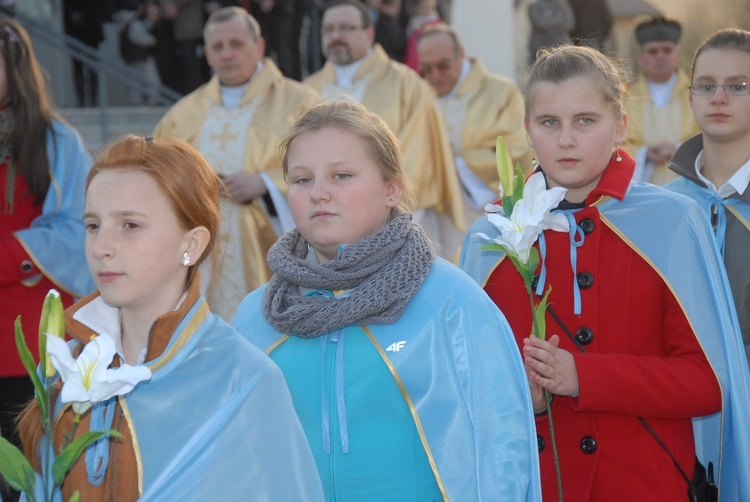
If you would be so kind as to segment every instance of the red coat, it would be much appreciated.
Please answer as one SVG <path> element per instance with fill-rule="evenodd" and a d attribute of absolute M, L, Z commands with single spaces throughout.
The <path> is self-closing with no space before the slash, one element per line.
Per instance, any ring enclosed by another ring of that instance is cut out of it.
<path fill-rule="evenodd" d="M 584 209 L 574 213 L 576 221 L 587 232 L 582 245 L 577 248 L 577 264 L 582 308 L 580 317 L 573 314 L 573 273 L 571 264 L 569 235 L 564 232 L 545 231 L 546 245 L 547 287 L 552 286 L 550 306 L 583 345 L 586 353 L 577 348 L 552 317 L 547 313 L 547 333 L 561 336 L 560 347 L 573 353 L 579 378 L 579 398 L 555 396 L 552 404 L 565 501 L 686 501 L 687 485 L 669 456 L 636 417 L 643 416 L 670 449 L 690 478 L 693 474 L 695 455 L 691 417 L 712 414 L 721 408 L 721 396 L 718 382 L 679 303 L 654 267 L 600 217 L 596 202 L 603 196 L 624 197 L 634 166 L 629 158 L 608 168 L 597 187 L 589 196 Z M 489 277 L 485 290 L 505 314 L 516 336 L 519 347 L 531 331 L 531 310 L 522 280 L 509 260 L 502 260 Z M 544 500 L 557 500 L 556 478 L 547 416 L 537 417 L 541 470 Z M 646 218 L 655 215 L 634 215 Z"/>
<path fill-rule="evenodd" d="M 4 207 L 0 209 L 0 378 L 23 376 L 27 374 L 20 361 L 15 344 L 14 323 L 18 315 L 22 315 L 22 322 L 27 344 L 38 362 L 38 338 L 39 320 L 45 296 L 52 287 L 60 291 L 64 306 L 69 306 L 73 301 L 71 296 L 64 293 L 37 268 L 30 259 L 28 254 L 19 241 L 13 236 L 13 232 L 29 227 L 34 219 L 42 213 L 42 205 L 34 206 L 32 196 L 28 194 L 28 187 L 24 178 L 16 174 L 13 212 L 6 213 Z M 7 165 L 4 161 L 0 165 L 0 194 L 5 194 Z M 22 263 L 28 259 L 31 268 L 23 271 Z"/>

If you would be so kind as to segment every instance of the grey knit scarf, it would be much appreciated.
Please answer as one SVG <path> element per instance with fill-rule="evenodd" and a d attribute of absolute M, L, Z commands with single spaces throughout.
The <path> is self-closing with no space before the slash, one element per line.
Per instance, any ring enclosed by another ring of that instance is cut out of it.
<path fill-rule="evenodd" d="M 351 325 L 392 323 L 399 319 L 427 276 L 434 260 L 434 249 L 421 228 L 412 222 L 410 214 L 394 210 L 391 221 L 375 233 L 345 247 L 334 260 L 322 265 L 307 260 L 308 244 L 296 228 L 285 233 L 270 250 L 267 256 L 268 264 L 274 275 L 269 282 L 263 296 L 263 314 L 267 321 L 280 332 L 304 338 L 313 338 Z M 302 295 L 300 288 L 329 291 L 350 290 L 350 295 L 338 299 L 325 295 Z"/>

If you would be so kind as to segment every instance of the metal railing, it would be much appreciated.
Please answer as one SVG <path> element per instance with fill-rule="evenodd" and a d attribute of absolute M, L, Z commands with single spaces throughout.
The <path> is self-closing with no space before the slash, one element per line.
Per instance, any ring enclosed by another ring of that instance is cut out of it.
<path fill-rule="evenodd" d="M 0 15 L 6 15 L 14 18 L 20 22 L 29 33 L 32 38 L 59 52 L 65 57 L 82 62 L 85 71 L 88 69 L 97 75 L 98 101 L 102 144 L 109 140 L 109 119 L 108 115 L 109 99 L 109 79 L 120 82 L 129 87 L 137 86 L 159 104 L 164 105 L 170 105 L 182 97 L 181 94 L 159 83 L 151 81 L 119 60 L 112 61 L 101 58 L 97 50 L 64 33 L 52 30 L 47 26 L 27 16 L 0 6 Z"/>

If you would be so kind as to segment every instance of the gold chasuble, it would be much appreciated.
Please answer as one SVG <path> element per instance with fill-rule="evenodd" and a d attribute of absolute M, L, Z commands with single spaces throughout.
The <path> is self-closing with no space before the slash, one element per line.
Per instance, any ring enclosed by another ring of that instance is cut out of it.
<path fill-rule="evenodd" d="M 344 94 L 356 100 L 381 117 L 389 126 L 399 140 L 404 158 L 405 171 L 415 191 L 418 208 L 430 210 L 445 216 L 455 229 L 461 233 L 465 231 L 461 192 L 445 127 L 433 99 L 430 87 L 410 68 L 389 58 L 380 45 L 375 45 L 362 63 L 354 77 L 351 86 L 346 87 L 337 85 L 334 69 L 330 60 L 321 69 L 306 79 L 305 83 L 326 97 Z"/>
<path fill-rule="evenodd" d="M 200 151 L 218 174 L 232 174 L 242 171 L 265 174 L 267 184 L 272 181 L 281 192 L 286 192 L 277 145 L 279 139 L 295 117 L 320 99 L 314 91 L 284 77 L 272 61 L 265 57 L 261 70 L 255 74 L 237 109 L 228 109 L 222 105 L 220 87 L 217 77 L 176 103 L 165 115 L 156 127 L 155 134 L 157 138 L 174 137 L 186 140 Z M 245 295 L 267 282 L 271 275 L 264 256 L 279 236 L 260 199 L 242 205 L 225 199 L 221 201 L 222 226 L 217 256 L 217 274 L 211 272 L 211 263 L 207 261 L 202 270 L 207 298 L 213 312 L 230 322 L 238 305 Z"/>
<path fill-rule="evenodd" d="M 641 75 L 627 93 L 626 112 L 628 116 L 628 131 L 624 146 L 632 156 L 638 160 L 638 152 L 642 147 L 646 147 L 666 141 L 677 144 L 681 143 L 700 132 L 693 116 L 689 101 L 689 92 L 690 78 L 681 70 L 677 70 L 677 80 L 667 106 L 655 107 L 653 103 L 645 76 Z M 668 162 L 660 165 L 654 165 L 650 171 L 647 181 L 662 186 L 678 176 L 668 168 Z"/>
<path fill-rule="evenodd" d="M 498 196 L 499 179 L 497 174 L 495 150 L 497 137 L 503 135 L 514 162 L 519 162 L 526 174 L 531 171 L 531 150 L 527 140 L 524 124 L 525 112 L 523 98 L 516 84 L 507 78 L 489 73 L 481 62 L 473 58 L 468 58 L 471 65 L 468 75 L 458 85 L 458 89 L 448 95 L 437 97 L 437 103 L 448 130 L 452 150 L 456 158 L 461 158 L 471 170 L 494 194 L 496 200 Z M 483 214 L 482 208 L 473 207 L 467 203 L 464 207 L 469 225 Z"/>

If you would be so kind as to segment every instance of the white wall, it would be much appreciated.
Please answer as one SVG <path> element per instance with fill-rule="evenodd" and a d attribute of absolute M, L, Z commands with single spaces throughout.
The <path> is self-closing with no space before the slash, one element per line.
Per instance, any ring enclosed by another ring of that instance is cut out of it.
<path fill-rule="evenodd" d="M 451 24 L 458 32 L 465 47 L 467 55 L 476 57 L 481 60 L 490 71 L 512 78 L 516 78 L 516 43 L 514 33 L 514 18 L 513 0 L 453 0 L 451 19 Z"/>

